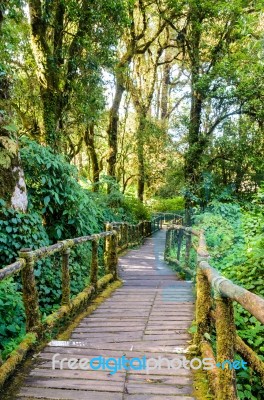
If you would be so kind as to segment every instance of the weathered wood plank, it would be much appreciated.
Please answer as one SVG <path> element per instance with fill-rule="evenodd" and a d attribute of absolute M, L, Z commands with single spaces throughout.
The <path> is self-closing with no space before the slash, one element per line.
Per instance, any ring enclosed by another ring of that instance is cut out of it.
<path fill-rule="evenodd" d="M 77 328 L 72 332 L 71 341 L 65 342 L 52 341 L 40 354 L 36 366 L 27 377 L 16 398 L 22 400 L 46 399 L 57 400 L 159 400 L 171 399 L 193 400 L 192 374 L 190 370 L 182 369 L 174 370 L 162 365 L 160 369 L 150 371 L 148 375 L 146 370 L 135 371 L 131 370 L 126 372 L 123 370 L 111 375 L 109 370 L 81 370 L 79 366 L 75 371 L 68 368 L 67 361 L 63 363 L 64 368 L 60 370 L 59 365 L 52 370 L 52 357 L 58 353 L 57 360 L 73 358 L 79 359 L 86 358 L 90 359 L 98 356 L 119 358 L 125 355 L 128 359 L 145 357 L 150 358 L 166 357 L 171 360 L 179 355 L 179 349 L 188 347 L 190 336 L 187 330 L 192 322 L 194 314 L 194 301 L 192 293 L 192 286 L 190 282 L 177 281 L 176 276 L 161 259 L 164 248 L 164 232 L 158 232 L 155 237 L 147 240 L 145 245 L 139 249 L 128 252 L 119 262 L 120 273 L 124 281 L 123 287 L 119 289 L 96 310 L 88 317 L 84 318 Z"/>

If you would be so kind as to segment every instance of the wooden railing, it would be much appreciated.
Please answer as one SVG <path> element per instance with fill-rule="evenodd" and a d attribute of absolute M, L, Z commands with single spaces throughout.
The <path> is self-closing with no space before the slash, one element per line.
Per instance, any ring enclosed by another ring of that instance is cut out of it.
<path fill-rule="evenodd" d="M 184 217 L 181 214 L 172 212 L 158 212 L 153 214 L 153 216 L 156 218 L 160 218 L 165 225 L 167 223 L 172 224 L 170 223 L 179 224 L 183 224 Z"/>
<path fill-rule="evenodd" d="M 34 342 L 38 339 L 42 339 L 44 334 L 48 332 L 52 333 L 55 329 L 60 329 L 66 325 L 79 313 L 84 310 L 94 296 L 99 292 L 109 283 L 118 280 L 118 274 L 117 266 L 118 262 L 118 253 L 128 247 L 140 244 L 145 237 L 149 236 L 161 228 L 161 220 L 158 216 L 150 221 L 143 221 L 135 225 L 117 222 L 105 224 L 106 230 L 100 233 L 61 241 L 48 247 L 43 247 L 36 250 L 28 249 L 21 249 L 17 261 L 0 270 L 0 282 L 11 277 L 15 274 L 21 273 L 23 298 L 26 320 L 26 330 L 27 334 L 25 338 L 20 344 L 17 350 L 13 352 L 4 364 L 0 366 L 0 388 L 22 360 L 26 354 L 33 346 Z M 62 292 L 60 308 L 46 317 L 42 318 L 39 305 L 39 296 L 34 273 L 34 265 L 39 260 L 55 255 L 56 254 L 61 254 L 61 288 Z M 81 244 L 91 242 L 91 264 L 87 268 L 87 274 L 89 274 L 89 285 L 75 297 L 71 299 L 70 286 L 71 278 L 70 274 L 69 263 L 70 256 L 72 249 Z M 98 277 L 98 252 L 100 240 L 103 240 L 104 256 L 105 274 L 100 280 Z"/>
<path fill-rule="evenodd" d="M 204 358 L 212 358 L 214 361 L 214 369 L 207 371 L 209 383 L 216 400 L 233 400 L 237 399 L 235 369 L 227 369 L 217 368 L 216 364 L 228 360 L 233 361 L 236 351 L 243 359 L 260 377 L 264 386 L 264 363 L 257 355 L 241 338 L 237 333 L 234 316 L 233 306 L 233 302 L 237 302 L 264 325 L 264 299 L 235 284 L 230 280 L 220 275 L 217 270 L 210 266 L 209 261 L 210 256 L 207 250 L 205 236 L 203 231 L 197 231 L 191 228 L 177 225 L 171 225 L 167 231 L 165 255 L 165 260 L 175 264 L 179 268 L 191 275 L 196 276 L 196 323 L 197 329 L 194 339 L 194 344 L 197 346 L 199 354 Z M 217 351 L 216 360 L 210 342 L 206 340 L 206 336 L 210 335 L 213 327 L 215 325 L 216 337 L 216 347 Z M 197 268 L 193 269 L 189 267 L 190 252 L 191 247 L 195 248 L 197 256 Z M 170 249 L 175 248 L 177 254 L 175 258 L 169 257 Z M 183 262 L 181 260 L 181 253 L 183 241 L 185 246 L 185 254 Z M 192 241 L 193 236 L 198 239 L 197 247 Z"/>

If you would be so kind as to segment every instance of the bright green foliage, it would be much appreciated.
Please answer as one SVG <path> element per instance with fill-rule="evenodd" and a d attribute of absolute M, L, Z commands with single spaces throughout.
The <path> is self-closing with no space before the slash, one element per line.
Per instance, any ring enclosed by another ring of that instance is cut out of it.
<path fill-rule="evenodd" d="M 195 225 L 199 228 L 204 228 L 209 252 L 211 256 L 210 264 L 221 272 L 225 276 L 234 282 L 244 287 L 252 292 L 264 297 L 264 279 L 263 275 L 264 265 L 264 255 L 263 250 L 264 246 L 263 231 L 264 222 L 263 203 L 263 188 L 256 198 L 255 203 L 247 205 L 243 207 L 235 203 L 225 203 L 213 202 L 206 212 L 203 214 L 195 216 Z M 236 317 L 236 322 L 238 333 L 260 356 L 264 361 L 264 327 L 252 316 L 239 305 L 235 305 Z M 261 399 L 264 395 L 264 391 L 255 375 L 250 371 L 243 371 L 238 373 L 238 388 L 240 399 Z"/>
<path fill-rule="evenodd" d="M 150 217 L 150 213 L 146 207 L 142 202 L 137 199 L 133 197 L 126 197 L 124 200 L 124 212 L 127 214 L 132 213 L 134 217 L 134 221 L 137 220 L 148 220 Z"/>
<path fill-rule="evenodd" d="M 162 198 L 157 198 L 152 200 L 151 205 L 152 210 L 156 212 L 175 212 L 182 211 L 184 208 L 184 201 L 183 197 L 175 197 L 173 198 L 164 199 Z"/>
<path fill-rule="evenodd" d="M 49 244 L 49 238 L 42 224 L 41 218 L 39 214 L 33 211 L 26 214 L 17 211 L 6 207 L 4 201 L 0 200 L 1 211 L 0 212 L 0 242 L 1 248 L 0 261 L 2 265 L 8 264 L 15 261 L 19 250 L 26 247 L 26 248 L 31 247 L 35 249 Z"/>
<path fill-rule="evenodd" d="M 124 220 L 136 222 L 140 219 L 145 219 L 149 216 L 144 206 L 136 200 L 130 198 L 126 199 L 116 187 L 109 196 L 103 193 L 93 193 L 81 186 L 78 175 L 76 168 L 67 163 L 62 156 L 54 155 L 48 148 L 40 146 L 35 142 L 22 139 L 21 156 L 25 173 L 29 198 L 29 208 L 28 213 L 24 214 L 13 209 L 7 208 L 4 201 L 0 200 L 1 209 L 0 214 L 0 244 L 1 248 L 0 261 L 3 266 L 7 265 L 15 261 L 21 248 L 30 248 L 35 249 L 55 243 L 59 240 L 97 233 L 104 230 L 105 221 Z M 0 318 L 1 322 L 0 341 L 5 350 L 4 354 L 9 353 L 24 334 L 24 316 L 21 292 L 21 282 L 19 277 L 15 277 L 13 281 L 6 281 L 1 284 L 0 291 Z M 53 310 L 59 307 L 61 299 L 61 257 L 56 255 L 37 262 L 35 266 L 35 274 L 39 295 L 40 305 L 43 316 L 47 315 Z M 91 257 L 91 243 L 84 243 L 71 250 L 70 259 L 71 295 L 74 296 L 82 290 L 89 282 L 89 273 Z M 102 241 L 99 247 L 99 277 L 104 274 Z"/>
<path fill-rule="evenodd" d="M 21 156 L 25 171 L 27 185 L 29 196 L 29 200 L 33 206 L 43 217 L 45 226 L 51 241 L 84 235 L 96 232 L 103 223 L 101 210 L 96 205 L 89 192 L 81 187 L 78 181 L 78 177 L 77 170 L 72 166 L 66 162 L 62 156 L 53 155 L 48 149 L 33 142 L 26 141 L 21 151 Z"/>
<path fill-rule="evenodd" d="M 25 334 L 25 319 L 24 308 L 21 294 L 18 290 L 20 284 L 16 283 L 12 278 L 0 283 L 0 318 L 1 322 L 0 327 L 0 352 L 5 349 L 2 353 L 3 358 L 14 349 L 21 340 Z"/>

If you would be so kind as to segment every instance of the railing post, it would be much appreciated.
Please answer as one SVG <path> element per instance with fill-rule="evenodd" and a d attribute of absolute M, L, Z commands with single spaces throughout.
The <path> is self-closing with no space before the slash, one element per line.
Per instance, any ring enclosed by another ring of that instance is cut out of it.
<path fill-rule="evenodd" d="M 210 329 L 210 316 L 211 302 L 211 290 L 210 285 L 206 277 L 198 265 L 197 269 L 196 282 L 197 293 L 196 306 L 196 317 L 197 331 L 195 335 L 194 341 L 197 347 L 199 348 L 203 340 L 205 340 L 204 334 L 209 333 Z"/>
<path fill-rule="evenodd" d="M 91 285 L 95 288 L 95 290 L 97 289 L 98 273 L 98 248 L 99 238 L 95 237 L 93 241 L 92 242 L 92 256 L 90 272 L 90 281 Z"/>
<path fill-rule="evenodd" d="M 199 238 L 199 245 L 197 251 L 197 264 L 196 287 L 197 294 L 196 307 L 196 317 L 197 331 L 195 335 L 194 341 L 198 348 L 200 348 L 201 343 L 205 338 L 205 333 L 209 333 L 210 329 L 210 322 L 211 300 L 211 289 L 210 284 L 207 278 L 203 273 L 200 267 L 200 263 L 203 261 L 207 261 L 209 257 L 206 247 L 205 238 L 202 231 Z"/>
<path fill-rule="evenodd" d="M 189 267 L 190 252 L 191 248 L 192 238 L 191 233 L 187 233 L 185 237 L 186 237 L 186 241 L 185 254 L 185 266 L 188 267 Z"/>
<path fill-rule="evenodd" d="M 141 244 L 140 230 L 140 226 L 141 225 L 137 224 L 137 243 L 138 245 Z"/>
<path fill-rule="evenodd" d="M 129 240 L 128 227 L 128 223 L 125 223 L 124 225 L 124 229 L 125 243 L 125 247 L 128 248 L 129 244 Z"/>
<path fill-rule="evenodd" d="M 139 234 L 139 242 L 141 245 L 142 241 L 142 223 L 140 222 L 138 226 Z"/>
<path fill-rule="evenodd" d="M 120 247 L 123 248 L 124 242 L 124 226 L 123 222 L 120 226 Z"/>
<path fill-rule="evenodd" d="M 127 227 L 127 231 L 128 243 L 127 241 L 128 245 L 127 247 L 129 247 L 132 242 L 132 229 L 130 224 L 128 224 Z"/>
<path fill-rule="evenodd" d="M 164 255 L 164 260 L 166 260 L 169 254 L 170 246 L 171 231 L 172 230 L 168 228 L 166 232 L 165 248 Z"/>
<path fill-rule="evenodd" d="M 116 281 L 116 279 L 118 279 L 117 267 L 118 263 L 117 250 L 117 232 L 113 231 L 112 235 L 110 235 L 106 237 L 105 251 L 105 264 L 107 273 L 111 273 Z M 107 223 L 106 226 L 106 231 L 110 231 L 114 229 L 113 228 L 111 224 Z"/>
<path fill-rule="evenodd" d="M 183 233 L 183 229 L 180 228 L 178 234 L 178 238 L 177 242 L 178 240 L 177 253 L 177 260 L 180 261 L 181 245 L 182 245 Z"/>
<path fill-rule="evenodd" d="M 70 278 L 69 265 L 69 261 L 70 249 L 68 248 L 63 251 L 62 256 L 62 297 L 61 304 L 64 305 L 69 305 L 70 303 Z"/>
<path fill-rule="evenodd" d="M 131 225 L 130 228 L 131 240 L 130 244 L 133 245 L 134 243 L 134 228 L 135 230 L 134 225 Z"/>
<path fill-rule="evenodd" d="M 235 369 L 231 367 L 234 359 L 235 349 L 236 331 L 234 319 L 233 303 L 231 299 L 225 298 L 220 295 L 220 293 L 216 293 L 215 297 L 216 309 L 216 331 L 217 363 L 222 363 L 227 360 L 228 362 L 218 370 L 217 395 L 216 400 L 236 400 L 237 398 L 236 384 Z"/>
<path fill-rule="evenodd" d="M 145 239 L 146 235 L 146 222 L 144 219 L 143 224 L 143 236 Z"/>
<path fill-rule="evenodd" d="M 26 318 L 26 331 L 28 332 L 37 330 L 41 322 L 40 315 L 38 293 L 34 273 L 34 258 L 31 252 L 33 249 L 25 249 L 20 249 L 19 256 L 20 258 L 24 258 L 26 260 L 26 264 L 21 272 L 23 292 L 23 300 L 25 308 Z"/>

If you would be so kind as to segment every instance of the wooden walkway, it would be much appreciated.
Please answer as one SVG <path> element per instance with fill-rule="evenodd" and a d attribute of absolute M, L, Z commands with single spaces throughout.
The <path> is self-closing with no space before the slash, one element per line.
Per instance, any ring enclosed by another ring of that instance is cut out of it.
<path fill-rule="evenodd" d="M 165 231 L 160 231 L 152 237 L 146 240 L 144 245 L 138 249 L 129 251 L 126 255 L 120 258 L 119 265 L 120 276 L 124 281 L 124 285 L 119 289 L 87 318 L 83 319 L 78 328 L 73 331 L 71 339 L 68 343 L 54 341 L 42 351 L 35 367 L 25 381 L 16 399 L 25 400 L 35 399 L 92 400 L 158 400 L 175 399 L 194 400 L 191 372 L 182 368 L 177 370 L 169 369 L 165 365 L 149 374 L 144 370 L 137 371 L 133 370 L 127 371 L 121 370 L 111 376 L 109 370 L 83 370 L 79 369 L 71 370 L 66 365 L 62 371 L 57 363 L 56 369 L 52 369 L 52 358 L 54 354 L 59 353 L 57 360 L 64 358 L 89 358 L 101 356 L 107 358 L 111 357 L 120 358 L 124 356 L 130 359 L 134 357 L 159 358 L 159 356 L 173 359 L 183 351 L 179 349 L 188 346 L 190 337 L 186 330 L 190 325 L 193 318 L 194 306 L 191 283 L 177 280 L 174 273 L 169 269 L 163 259 L 163 255 L 165 240 Z"/>

